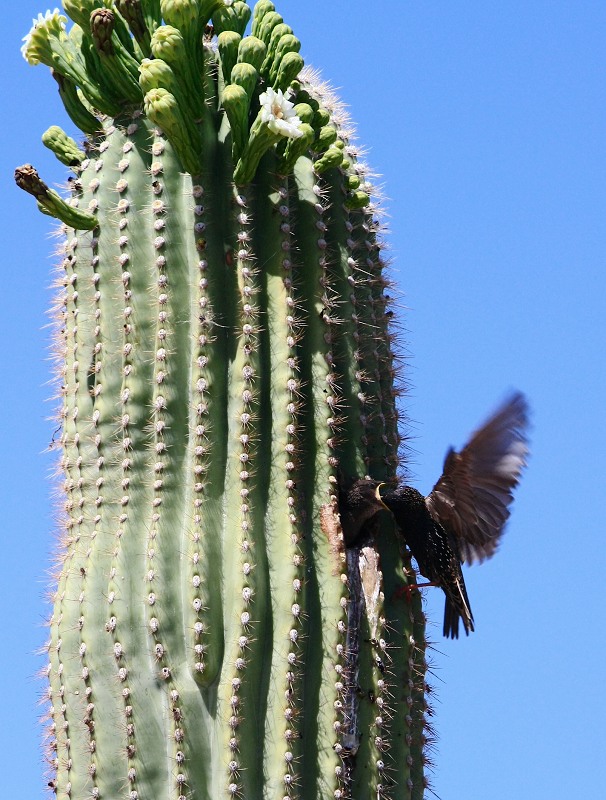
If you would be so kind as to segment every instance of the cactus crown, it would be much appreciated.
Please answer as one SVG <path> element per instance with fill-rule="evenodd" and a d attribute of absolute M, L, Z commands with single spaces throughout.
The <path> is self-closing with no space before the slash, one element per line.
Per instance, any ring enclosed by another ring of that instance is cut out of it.
<path fill-rule="evenodd" d="M 115 2 L 65 0 L 64 7 L 75 23 L 66 31 L 67 18 L 56 9 L 36 18 L 21 47 L 24 58 L 31 64 L 46 63 L 59 84 L 64 105 L 73 122 L 85 133 L 94 134 L 102 130 L 104 116 L 116 117 L 143 105 L 146 116 L 161 128 L 178 155 L 182 168 L 193 175 L 202 171 L 205 156 L 204 139 L 211 127 L 217 135 L 224 125 L 230 132 L 234 183 L 244 186 L 253 179 L 262 158 L 271 148 L 276 154 L 279 174 L 290 174 L 298 157 L 309 150 L 319 156 L 315 173 L 348 164 L 332 114 L 305 90 L 297 79 L 304 65 L 299 53 L 300 43 L 269 1 L 256 4 L 251 35 L 244 35 L 251 13 L 247 3 L 224 0 L 201 2 L 124 0 Z M 347 201 L 353 208 L 365 205 L 369 198 L 353 180 Z M 47 144 L 61 152 L 61 142 L 49 132 Z"/>
<path fill-rule="evenodd" d="M 46 186 L 30 164 L 16 170 L 18 184 L 36 197 L 40 210 L 61 220 L 65 236 L 59 272 L 57 304 L 64 515 L 49 645 L 50 784 L 62 800 L 226 798 L 421 798 L 424 792 L 425 700 L 424 620 L 417 597 L 409 606 L 392 597 L 405 578 L 397 540 L 388 521 L 373 521 L 377 544 L 345 550 L 338 512 L 339 489 L 362 475 L 389 481 L 397 474 L 399 441 L 392 345 L 379 220 L 368 171 L 358 158 L 347 119 L 332 94 L 302 62 L 299 41 L 269 0 L 250 6 L 238 0 L 63 0 L 68 19 L 56 9 L 37 18 L 21 49 L 28 63 L 49 65 L 69 116 L 85 135 L 82 147 L 54 125 L 42 140 L 75 174 L 68 200 Z"/>

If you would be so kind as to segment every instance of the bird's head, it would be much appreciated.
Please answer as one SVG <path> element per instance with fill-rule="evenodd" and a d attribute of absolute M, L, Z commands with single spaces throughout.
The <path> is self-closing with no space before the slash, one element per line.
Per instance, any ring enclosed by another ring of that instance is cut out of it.
<path fill-rule="evenodd" d="M 381 482 L 366 478 L 356 480 L 347 490 L 341 490 L 339 498 L 339 508 L 346 545 L 351 546 L 359 540 L 360 535 L 364 532 L 366 524 L 379 512 L 385 509 L 380 493 Z"/>
<path fill-rule="evenodd" d="M 381 499 L 382 505 L 395 514 L 414 514 L 420 511 L 425 511 L 426 507 L 424 496 L 417 490 L 409 486 L 403 485 L 392 491 L 383 495 Z"/>
<path fill-rule="evenodd" d="M 371 509 L 373 514 L 385 508 L 380 492 L 381 487 L 386 485 L 382 482 L 366 478 L 355 481 L 347 494 L 347 496 L 350 506 L 359 510 L 363 509 L 370 513 Z"/>

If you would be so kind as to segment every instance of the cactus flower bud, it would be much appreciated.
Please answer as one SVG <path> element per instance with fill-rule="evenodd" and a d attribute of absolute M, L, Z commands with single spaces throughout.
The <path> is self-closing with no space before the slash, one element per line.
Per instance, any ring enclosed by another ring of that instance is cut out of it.
<path fill-rule="evenodd" d="M 115 25 L 115 15 L 109 8 L 101 8 L 93 11 L 90 17 L 90 27 L 93 40 L 98 51 L 108 55 L 115 53 L 112 41 L 112 35 Z"/>

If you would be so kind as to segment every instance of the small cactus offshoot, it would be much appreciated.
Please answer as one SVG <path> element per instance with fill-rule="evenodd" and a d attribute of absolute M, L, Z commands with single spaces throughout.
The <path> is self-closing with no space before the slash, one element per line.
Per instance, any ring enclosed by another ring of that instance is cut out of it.
<path fill-rule="evenodd" d="M 299 40 L 269 0 L 249 5 L 231 0 L 64 0 L 64 9 L 39 16 L 21 48 L 28 63 L 50 66 L 68 115 L 84 136 L 79 144 L 53 125 L 42 140 L 76 175 L 67 199 L 47 187 L 30 164 L 16 170 L 17 183 L 35 197 L 41 210 L 60 220 L 63 232 L 56 307 L 63 513 L 48 651 L 50 783 L 60 800 L 204 800 L 212 798 L 422 798 L 426 735 L 424 619 L 417 596 L 408 605 L 393 596 L 406 579 L 393 523 L 374 521 L 363 544 L 345 549 L 339 515 L 338 490 L 363 476 L 390 482 L 400 465 L 394 363 L 379 207 L 367 168 L 358 158 L 350 123 L 330 90 L 302 62 Z"/>

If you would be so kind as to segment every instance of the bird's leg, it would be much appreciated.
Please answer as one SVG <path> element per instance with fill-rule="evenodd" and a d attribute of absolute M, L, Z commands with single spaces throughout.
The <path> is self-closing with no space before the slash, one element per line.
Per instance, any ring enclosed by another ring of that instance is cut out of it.
<path fill-rule="evenodd" d="M 412 583 L 405 586 L 400 586 L 395 590 L 393 595 L 394 599 L 398 599 L 403 596 L 404 596 L 407 602 L 411 603 L 411 593 L 415 590 L 428 587 L 438 587 L 441 585 L 436 582 L 429 582 L 425 583 Z"/>

